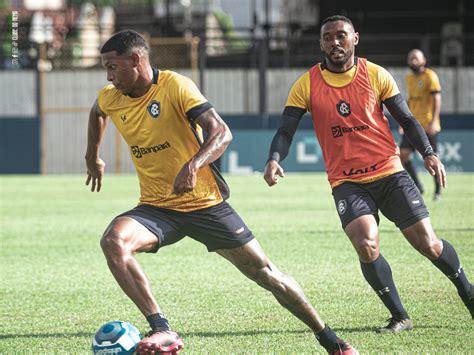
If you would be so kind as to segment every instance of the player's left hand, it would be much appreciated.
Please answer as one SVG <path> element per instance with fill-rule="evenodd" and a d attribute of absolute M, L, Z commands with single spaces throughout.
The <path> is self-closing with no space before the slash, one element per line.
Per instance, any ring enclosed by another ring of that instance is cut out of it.
<path fill-rule="evenodd" d="M 426 169 L 432 176 L 436 176 L 438 183 L 444 188 L 448 187 L 447 186 L 447 180 L 445 168 L 440 159 L 435 155 L 429 155 L 424 158 L 424 164 Z"/>
<path fill-rule="evenodd" d="M 172 193 L 177 195 L 181 195 L 185 193 L 190 192 L 195 188 L 197 181 L 197 169 L 192 166 L 191 162 L 187 162 L 181 169 L 175 179 Z"/>

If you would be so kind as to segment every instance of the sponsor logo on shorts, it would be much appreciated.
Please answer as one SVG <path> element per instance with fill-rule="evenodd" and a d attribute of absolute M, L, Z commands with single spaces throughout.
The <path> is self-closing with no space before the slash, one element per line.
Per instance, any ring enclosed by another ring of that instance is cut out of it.
<path fill-rule="evenodd" d="M 358 169 L 354 168 L 350 168 L 350 170 L 346 171 L 347 170 L 343 170 L 343 174 L 346 176 L 350 176 L 358 174 L 362 174 L 374 171 L 377 169 L 377 164 L 375 164 L 369 167 Z"/>
<path fill-rule="evenodd" d="M 345 100 L 340 100 L 336 105 L 337 112 L 342 116 L 345 117 L 349 116 L 351 113 L 350 104 L 344 101 Z"/>
<path fill-rule="evenodd" d="M 238 234 L 242 234 L 240 233 L 244 232 L 245 228 L 243 227 L 242 227 L 238 229 L 233 233 Z"/>
<path fill-rule="evenodd" d="M 333 138 L 341 137 L 345 134 L 351 133 L 357 131 L 361 131 L 368 130 L 370 127 L 367 125 L 348 127 L 338 126 L 340 125 L 331 127 Z"/>
<path fill-rule="evenodd" d="M 412 204 L 418 205 L 416 204 L 420 204 L 420 200 L 414 200 L 413 199 Z"/>
<path fill-rule="evenodd" d="M 138 158 L 138 159 L 143 157 L 143 155 L 144 155 L 152 153 L 156 153 L 160 151 L 171 147 L 170 143 L 166 141 L 165 143 L 150 147 L 131 146 L 131 151 L 134 157 Z"/>
<path fill-rule="evenodd" d="M 339 214 L 342 215 L 346 212 L 347 208 L 347 202 L 344 198 L 344 200 L 339 200 L 337 204 L 337 209 Z"/>

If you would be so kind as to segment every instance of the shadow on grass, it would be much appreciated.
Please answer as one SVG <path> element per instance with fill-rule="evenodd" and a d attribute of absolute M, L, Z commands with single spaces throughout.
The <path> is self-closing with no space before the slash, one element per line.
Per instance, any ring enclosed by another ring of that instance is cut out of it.
<path fill-rule="evenodd" d="M 272 330 L 259 330 L 237 331 L 205 332 L 178 332 L 182 338 L 191 337 L 203 337 L 205 338 L 235 336 L 247 336 L 262 335 L 266 334 L 270 335 L 275 334 L 297 334 L 310 333 L 309 329 L 293 330 Z M 41 333 L 19 334 L 0 334 L 0 340 L 4 339 L 25 338 L 64 338 L 83 337 L 92 338 L 94 334 L 85 332 L 80 332 L 76 333 Z M 375 332 L 376 327 L 337 327 L 332 329 L 336 332 L 354 333 L 365 332 Z M 441 329 L 450 329 L 450 327 L 438 325 L 417 325 L 415 329 Z M 457 329 L 454 325 L 452 329 Z"/>

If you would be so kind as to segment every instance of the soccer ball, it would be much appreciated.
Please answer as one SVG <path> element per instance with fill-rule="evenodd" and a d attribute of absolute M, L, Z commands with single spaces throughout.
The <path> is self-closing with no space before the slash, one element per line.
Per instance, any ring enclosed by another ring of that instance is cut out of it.
<path fill-rule="evenodd" d="M 92 348 L 93 354 L 134 354 L 137 343 L 141 341 L 141 335 L 137 328 L 129 323 L 120 321 L 112 321 L 101 326 L 95 334 L 92 343 Z"/>

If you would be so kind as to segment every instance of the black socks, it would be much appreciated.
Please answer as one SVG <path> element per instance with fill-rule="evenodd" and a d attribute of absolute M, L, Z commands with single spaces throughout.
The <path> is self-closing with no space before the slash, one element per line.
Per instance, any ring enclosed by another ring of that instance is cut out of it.
<path fill-rule="evenodd" d="M 431 260 L 433 264 L 445 274 L 455 286 L 457 288 L 458 292 L 461 297 L 468 295 L 471 289 L 471 285 L 466 276 L 462 268 L 457 254 L 454 248 L 448 241 L 442 240 L 443 245 L 443 249 L 442 253 L 439 258 L 435 260 Z"/>
<path fill-rule="evenodd" d="M 402 304 L 393 280 L 391 270 L 389 265 L 382 255 L 380 255 L 373 263 L 366 263 L 360 262 L 363 275 L 367 281 L 374 290 L 393 316 L 400 320 L 409 318 L 407 313 Z"/>
<path fill-rule="evenodd" d="M 318 332 L 314 332 L 316 338 L 321 345 L 322 346 L 330 353 L 334 351 L 340 349 L 345 350 L 346 346 L 344 342 L 340 339 L 337 336 L 334 332 L 330 327 L 326 325 L 324 329 L 322 331 Z"/>
<path fill-rule="evenodd" d="M 170 328 L 169 324 L 167 320 L 162 313 L 157 313 L 147 316 L 146 318 L 152 330 L 155 331 L 170 330 Z"/>

